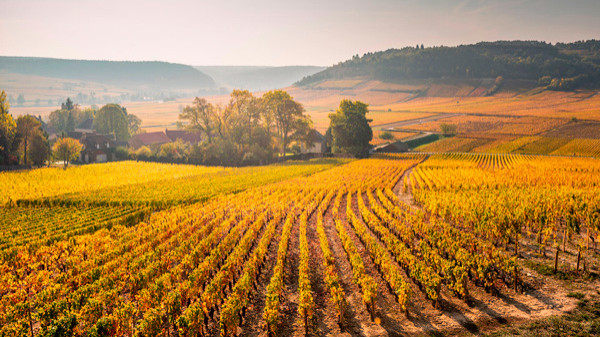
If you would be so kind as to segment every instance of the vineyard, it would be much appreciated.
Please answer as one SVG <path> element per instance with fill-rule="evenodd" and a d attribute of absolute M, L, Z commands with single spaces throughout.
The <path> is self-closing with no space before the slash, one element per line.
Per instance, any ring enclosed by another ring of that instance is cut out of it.
<path fill-rule="evenodd" d="M 422 154 L 388 154 L 360 160 L 327 159 L 239 169 L 124 162 L 63 169 L 42 169 L 29 172 L 1 173 L 0 244 L 0 336 L 270 336 L 339 335 L 360 336 L 482 333 L 506 324 L 562 314 L 576 307 L 564 283 L 552 275 L 569 275 L 591 289 L 598 286 L 600 251 L 595 245 L 600 231 L 600 160 L 581 158 L 533 157 L 517 154 L 452 154 L 427 156 Z"/>

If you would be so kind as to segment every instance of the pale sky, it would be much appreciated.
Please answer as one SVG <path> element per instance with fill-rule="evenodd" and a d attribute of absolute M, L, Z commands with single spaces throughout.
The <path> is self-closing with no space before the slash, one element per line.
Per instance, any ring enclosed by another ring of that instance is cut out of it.
<path fill-rule="evenodd" d="M 218 1 L 188 0 L 0 0 L 0 56 L 29 56 L 102 60 L 155 60 L 196 65 L 315 65 L 328 66 L 347 59 L 356 54 L 422 44 L 426 46 L 455 45 L 498 40 L 541 40 L 549 42 L 567 42 L 589 39 L 600 39 L 600 0 L 507 0 L 503 1 L 379 0 L 288 0 L 266 1 L 222 0 Z"/>

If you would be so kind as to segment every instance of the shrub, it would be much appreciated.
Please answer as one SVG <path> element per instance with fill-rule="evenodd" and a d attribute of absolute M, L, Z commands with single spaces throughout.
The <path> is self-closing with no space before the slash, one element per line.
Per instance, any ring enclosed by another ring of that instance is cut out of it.
<path fill-rule="evenodd" d="M 380 139 L 389 140 L 391 140 L 395 138 L 393 134 L 390 132 L 386 131 L 382 133 L 379 136 Z"/>

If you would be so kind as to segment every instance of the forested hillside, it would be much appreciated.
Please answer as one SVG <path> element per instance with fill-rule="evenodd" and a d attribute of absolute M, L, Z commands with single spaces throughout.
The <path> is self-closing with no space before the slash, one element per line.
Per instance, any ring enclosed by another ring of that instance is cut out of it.
<path fill-rule="evenodd" d="M 442 47 L 423 48 L 423 46 L 408 47 L 364 54 L 361 58 L 357 55 L 351 59 L 326 69 L 314 75 L 306 77 L 295 84 L 301 86 L 309 86 L 326 80 L 354 78 L 392 82 L 413 79 L 437 79 L 454 78 L 461 79 L 494 78 L 501 76 L 506 79 L 527 80 L 537 81 L 539 85 L 556 90 L 569 90 L 586 87 L 600 87 L 600 41 L 590 40 L 571 43 L 562 43 L 552 44 L 535 41 L 509 41 L 483 42 L 471 45 L 463 45 L 456 47 Z"/>
<path fill-rule="evenodd" d="M 0 71 L 7 73 L 86 81 L 124 87 L 145 88 L 155 90 L 162 90 L 191 89 L 196 90 L 215 87 L 215 83 L 211 77 L 188 65 L 154 61 L 146 62 L 96 61 L 25 57 L 0 57 Z"/>

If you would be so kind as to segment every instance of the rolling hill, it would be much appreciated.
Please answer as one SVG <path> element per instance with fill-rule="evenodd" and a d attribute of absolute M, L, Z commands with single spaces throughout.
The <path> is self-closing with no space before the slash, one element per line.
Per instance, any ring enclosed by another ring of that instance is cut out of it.
<path fill-rule="evenodd" d="M 422 80 L 435 81 L 452 79 L 459 80 L 494 79 L 498 77 L 509 80 L 531 81 L 549 89 L 560 90 L 568 90 L 587 87 L 600 88 L 600 41 L 591 40 L 572 43 L 551 44 L 535 41 L 509 41 L 483 42 L 471 45 L 463 45 L 455 47 L 409 47 L 364 54 L 362 57 L 356 56 L 313 75 L 306 77 L 296 83 L 299 87 L 317 87 L 324 82 L 357 79 L 395 83 L 412 80 Z"/>
<path fill-rule="evenodd" d="M 187 65 L 155 61 L 149 62 L 75 60 L 45 58 L 23 57 L 0 57 L 0 70 L 9 73 L 86 81 L 118 86 L 160 89 L 191 89 L 212 88 L 216 85 L 211 77 Z"/>
<path fill-rule="evenodd" d="M 113 102 L 154 100 L 158 101 L 171 100 L 175 98 L 219 93 L 219 89 L 211 77 L 188 65 L 160 62 L 98 61 L 26 57 L 0 57 L 0 87 L 8 93 L 12 106 L 28 107 L 57 106 L 69 96 L 80 104 L 101 104 Z M 17 101 L 18 96 L 23 98 L 22 102 Z"/>

